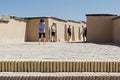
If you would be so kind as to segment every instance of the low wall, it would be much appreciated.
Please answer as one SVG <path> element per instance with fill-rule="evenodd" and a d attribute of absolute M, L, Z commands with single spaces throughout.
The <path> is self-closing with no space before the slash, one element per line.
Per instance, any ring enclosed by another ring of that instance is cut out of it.
<path fill-rule="evenodd" d="M 112 19 L 116 17 L 116 15 L 102 14 L 92 14 L 94 15 L 90 14 L 92 15 L 87 15 L 87 41 L 90 42 L 112 42 L 113 38 L 112 35 L 113 33 L 112 32 L 113 30 Z"/>
<path fill-rule="evenodd" d="M 22 21 L 20 21 L 12 19 L 8 22 L 0 22 L 0 38 L 1 36 L 0 41 L 0 45 L 5 44 L 22 43 L 26 42 L 25 41 L 26 29 L 26 22 Z"/>

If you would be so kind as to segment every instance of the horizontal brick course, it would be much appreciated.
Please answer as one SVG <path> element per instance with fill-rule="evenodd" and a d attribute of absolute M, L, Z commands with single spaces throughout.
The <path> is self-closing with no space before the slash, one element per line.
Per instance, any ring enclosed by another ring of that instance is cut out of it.
<path fill-rule="evenodd" d="M 78 61 L 0 61 L 0 72 L 120 72 L 120 62 L 106 62 L 100 61 L 102 62 L 98 61 L 100 62 L 94 62 L 82 61 L 84 62 Z"/>
<path fill-rule="evenodd" d="M 119 80 L 120 78 L 120 73 L 92 73 L 90 72 L 86 73 L 84 72 L 80 73 L 82 72 L 76 73 L 77 72 L 73 73 L 75 72 L 67 73 L 29 73 L 23 72 L 25 73 L 21 72 L 17 73 L 16 72 L 14 73 L 0 73 L 0 80 Z"/>

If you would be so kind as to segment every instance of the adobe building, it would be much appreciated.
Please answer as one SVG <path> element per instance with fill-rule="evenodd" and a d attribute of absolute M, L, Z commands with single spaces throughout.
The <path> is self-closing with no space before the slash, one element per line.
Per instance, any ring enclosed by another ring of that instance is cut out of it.
<path fill-rule="evenodd" d="M 25 41 L 26 34 L 25 36 L 26 32 L 26 22 L 24 21 L 25 20 L 17 17 L 11 16 L 2 16 L 4 17 L 0 19 L 0 38 L 1 36 L 0 40 L 0 44 L 4 44 L 19 43 L 24 43 Z"/>
<path fill-rule="evenodd" d="M 24 18 L 20 18 L 13 16 L 3 16 L 2 20 L 1 18 L 0 21 L 0 36 L 2 36 L 2 38 L 0 40 L 0 44 L 5 43 L 5 44 L 14 43 L 18 43 L 29 42 L 27 41 L 31 42 L 35 42 L 38 41 L 39 35 L 38 36 L 39 28 L 39 23 L 40 19 L 44 19 L 44 20 L 46 24 L 46 42 L 52 41 L 51 40 L 51 35 L 50 28 L 53 23 L 55 23 L 56 31 L 56 35 L 55 37 L 56 41 L 61 41 L 59 42 L 67 41 L 67 29 L 69 25 L 70 25 L 70 26 L 72 30 L 72 34 L 70 42 L 71 41 L 77 41 L 81 40 L 81 34 L 80 36 L 81 30 L 81 26 L 86 24 L 86 23 L 78 21 L 71 20 L 67 20 L 61 19 L 54 17 L 32 17 Z"/>
<path fill-rule="evenodd" d="M 118 16 L 117 15 L 109 14 L 88 14 L 86 15 L 87 17 L 87 21 L 86 26 L 87 24 L 87 41 L 90 42 L 120 42 L 120 36 L 119 38 L 120 30 L 120 20 Z"/>
<path fill-rule="evenodd" d="M 56 31 L 56 41 L 67 41 L 67 31 L 68 25 L 70 25 L 72 30 L 72 34 L 71 41 L 77 41 L 81 39 L 81 35 L 80 34 L 81 30 L 81 26 L 86 23 L 70 20 L 65 20 L 54 17 L 30 17 L 28 18 L 23 18 L 27 21 L 27 25 L 26 32 L 27 30 L 27 34 L 26 38 L 27 37 L 26 41 L 38 41 L 39 35 L 38 36 L 39 27 L 39 23 L 40 19 L 43 19 L 45 21 L 46 25 L 46 39 L 47 43 L 48 41 L 52 41 L 51 40 L 50 28 L 53 23 L 55 23 Z"/>

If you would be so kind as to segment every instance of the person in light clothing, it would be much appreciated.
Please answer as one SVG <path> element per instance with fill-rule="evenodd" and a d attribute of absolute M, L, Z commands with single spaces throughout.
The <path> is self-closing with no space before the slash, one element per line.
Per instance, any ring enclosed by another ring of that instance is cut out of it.
<path fill-rule="evenodd" d="M 55 38 L 56 32 L 55 23 L 53 23 L 51 27 L 51 42 L 55 42 Z"/>
<path fill-rule="evenodd" d="M 43 38 L 43 45 L 46 39 L 45 28 L 46 27 L 45 23 L 43 19 L 41 19 L 39 23 L 39 45 L 41 41 L 42 36 Z"/>

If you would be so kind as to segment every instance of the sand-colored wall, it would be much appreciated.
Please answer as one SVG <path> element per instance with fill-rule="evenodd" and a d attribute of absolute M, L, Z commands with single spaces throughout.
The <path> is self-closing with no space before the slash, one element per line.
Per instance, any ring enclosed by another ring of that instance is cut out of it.
<path fill-rule="evenodd" d="M 38 41 L 39 37 L 39 26 L 40 18 L 34 18 L 36 19 L 32 18 L 34 19 L 28 19 L 27 22 L 27 30 L 26 28 L 27 32 L 27 36 L 26 41 L 34 41 L 32 42 L 37 41 Z M 46 24 L 46 42 L 48 39 L 48 31 L 47 27 L 48 25 L 46 17 L 44 20 Z"/>
<path fill-rule="evenodd" d="M 0 40 L 0 44 L 6 44 L 19 43 L 24 43 L 25 39 L 26 29 L 26 22 L 22 21 L 18 21 L 18 20 L 11 19 L 10 21 L 6 23 L 7 22 L 0 22 L 0 38 L 1 36 Z"/>
<path fill-rule="evenodd" d="M 65 31 L 64 32 L 65 28 L 66 22 L 53 19 L 49 18 L 48 22 L 49 26 L 48 24 L 49 27 L 49 29 L 53 22 L 54 23 L 56 24 L 57 34 L 56 32 L 57 36 L 57 41 L 65 41 L 64 37 Z"/>
<path fill-rule="evenodd" d="M 57 32 L 56 41 L 60 41 L 58 40 L 63 41 L 64 40 L 64 29 L 65 23 L 64 22 L 55 20 L 50 18 L 42 18 L 45 20 L 46 26 L 46 41 L 50 41 L 51 40 L 51 36 L 50 33 L 51 35 L 50 31 L 50 27 L 54 21 L 55 24 L 56 22 L 56 26 Z M 27 41 L 38 41 L 39 35 L 38 36 L 39 30 L 39 23 L 40 19 L 38 18 L 33 19 L 35 18 L 31 19 L 30 18 L 27 22 Z M 63 32 L 61 32 L 62 30 Z"/>
<path fill-rule="evenodd" d="M 120 43 L 120 18 L 113 20 L 113 42 L 118 43 Z"/>
<path fill-rule="evenodd" d="M 87 14 L 87 41 L 90 42 L 112 42 L 112 29 L 113 31 L 112 23 L 112 19 L 115 17 L 117 16 L 101 16 L 103 15 L 96 16 L 98 15 L 94 16 L 90 15 L 89 17 Z"/>
<path fill-rule="evenodd" d="M 71 26 L 72 32 L 72 41 L 76 41 L 80 40 L 80 35 L 82 23 L 70 22 L 66 22 L 68 23 L 66 24 Z M 69 26 L 67 26 L 67 27 L 68 27 Z M 80 30 L 80 31 L 79 32 L 79 30 Z"/>
<path fill-rule="evenodd" d="M 67 41 L 67 29 L 69 25 L 70 25 L 70 26 L 72 30 L 72 35 L 70 41 L 76 41 L 80 40 L 80 36 L 81 28 L 82 24 L 80 23 L 73 22 L 67 21 L 62 21 L 56 20 L 49 18 L 49 22 L 48 20 L 49 24 L 49 28 L 52 24 L 52 23 L 56 23 L 57 31 L 57 41 Z M 80 31 L 79 32 L 79 30 L 80 30 Z"/>
<path fill-rule="evenodd" d="M 39 35 L 38 36 L 39 30 L 39 23 L 40 19 L 29 19 L 27 22 L 26 31 L 27 29 L 27 37 L 26 41 L 38 41 Z"/>
<path fill-rule="evenodd" d="M 82 24 L 81 23 L 69 22 L 64 20 L 60 20 L 55 18 L 51 18 L 47 17 L 49 18 L 42 18 L 45 20 L 46 26 L 46 41 L 51 41 L 51 35 L 50 28 L 53 23 L 55 23 L 56 29 L 56 37 L 55 35 L 56 41 L 66 41 L 67 39 L 67 31 L 68 25 L 70 25 L 72 30 L 72 34 L 70 42 L 71 41 L 77 41 L 81 39 L 80 37 L 81 27 Z M 38 33 L 39 29 L 39 24 L 40 18 L 30 18 L 29 20 L 28 18 L 27 25 L 27 37 L 26 41 L 38 41 L 38 35 L 39 37 Z"/>

